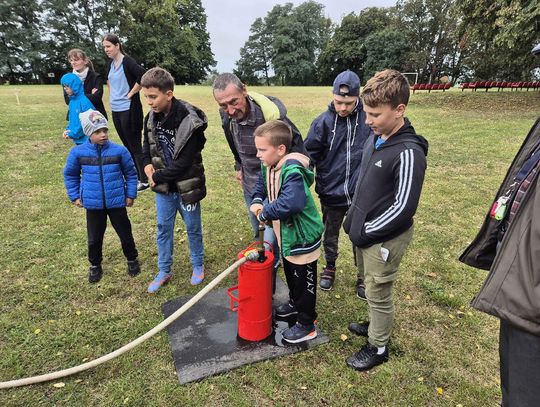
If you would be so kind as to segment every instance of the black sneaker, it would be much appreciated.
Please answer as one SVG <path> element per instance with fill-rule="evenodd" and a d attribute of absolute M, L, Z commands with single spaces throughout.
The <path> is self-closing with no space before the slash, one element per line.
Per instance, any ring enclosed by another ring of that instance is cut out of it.
<path fill-rule="evenodd" d="M 321 289 L 326 291 L 330 290 L 333 286 L 335 279 L 335 274 L 336 270 L 337 269 L 326 266 L 323 270 L 320 275 L 320 284 L 319 284 Z"/>
<path fill-rule="evenodd" d="M 361 299 L 366 300 L 365 285 L 364 280 L 358 277 L 356 285 L 356 289 L 357 297 Z"/>
<path fill-rule="evenodd" d="M 368 337 L 368 332 L 369 322 L 367 322 L 359 323 L 353 322 L 348 325 L 348 330 L 352 333 L 359 336 Z"/>
<path fill-rule="evenodd" d="M 293 304 L 290 301 L 286 303 L 279 306 L 275 309 L 275 313 L 276 317 L 284 318 L 298 314 L 298 312 Z"/>
<path fill-rule="evenodd" d="M 102 269 L 101 265 L 96 265 L 98 266 L 90 266 L 89 271 L 88 277 L 88 281 L 91 283 L 95 283 L 99 282 L 102 277 L 103 270 Z"/>
<path fill-rule="evenodd" d="M 134 277 L 140 273 L 140 265 L 138 259 L 136 259 L 127 262 L 128 268 L 128 274 L 132 277 Z"/>
<path fill-rule="evenodd" d="M 313 339 L 317 337 L 317 332 L 315 324 L 308 325 L 304 325 L 297 323 L 289 328 L 283 331 L 283 340 L 290 343 L 298 343 Z"/>
<path fill-rule="evenodd" d="M 388 348 L 386 345 L 385 350 L 382 354 L 378 355 L 377 352 L 378 348 L 368 343 L 357 352 L 346 360 L 346 365 L 358 371 L 363 371 L 368 370 L 376 366 L 388 361 Z"/>

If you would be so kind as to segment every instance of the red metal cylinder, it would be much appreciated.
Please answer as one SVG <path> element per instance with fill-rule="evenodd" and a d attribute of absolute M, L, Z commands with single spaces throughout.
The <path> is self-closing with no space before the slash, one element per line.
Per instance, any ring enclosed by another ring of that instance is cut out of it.
<path fill-rule="evenodd" d="M 259 341 L 268 337 L 272 331 L 272 278 L 274 255 L 269 250 L 265 251 L 266 259 L 264 262 L 254 261 L 247 261 L 239 267 L 238 274 L 238 285 L 228 289 L 227 292 L 231 300 L 231 309 L 238 312 L 238 335 L 242 338 L 249 341 Z M 251 246 L 237 255 L 239 259 L 243 258 L 246 251 L 251 250 Z M 238 297 L 235 297 L 232 292 L 238 289 Z"/>

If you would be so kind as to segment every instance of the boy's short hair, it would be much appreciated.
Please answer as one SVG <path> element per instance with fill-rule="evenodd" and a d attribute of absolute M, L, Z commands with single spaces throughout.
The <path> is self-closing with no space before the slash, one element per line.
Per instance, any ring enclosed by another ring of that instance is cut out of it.
<path fill-rule="evenodd" d="M 387 69 L 375 74 L 372 78 L 368 80 L 362 91 L 361 96 L 362 102 L 369 107 L 376 107 L 385 104 L 390 104 L 394 108 L 401 104 L 407 105 L 410 97 L 410 86 L 406 77 L 396 70 L 391 69 Z"/>
<path fill-rule="evenodd" d="M 276 148 L 280 145 L 285 145 L 287 153 L 291 150 L 292 140 L 292 131 L 289 125 L 279 120 L 270 120 L 261 125 L 255 129 L 254 136 L 257 137 L 267 137 L 270 144 L 271 145 Z"/>
<path fill-rule="evenodd" d="M 174 89 L 174 79 L 172 75 L 166 70 L 159 67 L 155 67 L 150 69 L 142 76 L 140 85 L 144 88 L 149 88 L 153 87 L 158 88 L 161 92 L 165 93 L 170 90 L 173 91 Z"/>

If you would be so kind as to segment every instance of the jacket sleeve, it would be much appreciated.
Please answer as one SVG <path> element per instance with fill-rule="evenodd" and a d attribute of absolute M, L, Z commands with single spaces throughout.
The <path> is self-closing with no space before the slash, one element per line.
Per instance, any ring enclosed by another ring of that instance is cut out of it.
<path fill-rule="evenodd" d="M 193 133 L 182 149 L 177 159 L 173 160 L 170 166 L 156 171 L 153 176 L 153 180 L 158 184 L 162 183 L 178 181 L 179 176 L 186 172 L 193 164 L 195 158 L 198 153 L 201 152 L 204 144 L 204 131 L 200 129 Z"/>
<path fill-rule="evenodd" d="M 305 147 L 307 151 L 308 155 L 315 165 L 315 166 L 324 159 L 327 149 L 327 143 L 322 140 L 327 138 L 323 136 L 322 121 L 317 118 L 312 123 L 307 136 L 304 142 Z"/>
<path fill-rule="evenodd" d="M 233 154 L 235 160 L 234 169 L 238 172 L 241 168 L 241 160 L 238 152 L 234 143 L 233 135 L 231 129 L 232 124 L 231 120 L 221 108 L 219 112 L 222 120 L 222 127 L 224 131 L 225 136 L 230 149 Z"/>
<path fill-rule="evenodd" d="M 386 235 L 405 226 L 415 214 L 418 205 L 426 167 L 426 158 L 423 152 L 417 149 L 409 148 L 401 152 L 393 167 L 394 179 L 394 200 L 391 206 L 386 209 L 382 214 L 371 220 L 364 223 L 362 231 L 362 238 L 370 241 Z"/>
<path fill-rule="evenodd" d="M 300 213 L 304 210 L 307 201 L 307 197 L 304 190 L 304 182 L 300 173 L 291 173 L 286 179 L 282 185 L 279 195 L 276 200 L 264 206 L 263 210 L 259 216 L 259 220 L 263 221 L 270 220 L 282 220 L 284 221 L 293 215 Z"/>
<path fill-rule="evenodd" d="M 267 193 L 263 177 L 263 175 L 262 171 L 261 171 L 252 191 L 252 200 L 251 204 L 257 203 L 262 204 L 265 199 L 266 199 L 267 195 Z"/>
<path fill-rule="evenodd" d="M 63 173 L 64 177 L 64 182 L 68 197 L 72 201 L 80 198 L 81 171 L 81 167 L 75 151 L 76 147 L 74 147 L 70 152 L 67 158 Z"/>
<path fill-rule="evenodd" d="M 150 146 L 148 138 L 148 131 L 149 133 L 148 125 L 149 115 L 147 114 L 144 119 L 143 136 L 142 153 L 143 151 L 143 166 L 145 167 L 150 164 L 152 164 L 152 160 L 150 150 Z"/>
<path fill-rule="evenodd" d="M 131 156 L 127 148 L 122 148 L 122 153 L 121 157 L 122 161 L 122 171 L 125 179 L 126 185 L 126 197 L 134 199 L 137 197 L 137 186 L 138 180 L 137 171 Z"/>
<path fill-rule="evenodd" d="M 145 69 L 140 65 L 132 58 L 131 57 L 127 57 L 126 59 L 125 57 L 126 63 L 126 67 L 129 72 L 131 77 L 135 80 L 136 83 L 140 85 L 141 79 L 145 72 Z"/>
<path fill-rule="evenodd" d="M 98 105 L 102 100 L 103 96 L 103 81 L 100 74 L 94 72 L 93 78 L 89 85 L 90 92 L 85 94 L 90 101 L 94 106 L 94 107 Z M 91 90 L 95 88 L 98 90 L 94 93 L 92 93 Z"/>

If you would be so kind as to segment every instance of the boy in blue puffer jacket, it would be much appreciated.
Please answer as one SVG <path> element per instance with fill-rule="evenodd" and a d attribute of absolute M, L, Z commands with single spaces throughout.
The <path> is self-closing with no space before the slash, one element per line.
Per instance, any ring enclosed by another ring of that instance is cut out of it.
<path fill-rule="evenodd" d="M 90 110 L 79 114 L 80 121 L 84 135 L 89 137 L 88 141 L 73 148 L 69 153 L 64 171 L 64 181 L 69 199 L 78 207 L 84 207 L 86 211 L 88 238 L 88 257 L 91 264 L 88 277 L 90 283 L 97 283 L 102 278 L 102 251 L 103 237 L 106 229 L 108 216 L 121 241 L 123 252 L 128 262 L 128 274 L 133 277 L 137 275 L 140 271 L 138 256 L 126 207 L 131 207 L 137 195 L 137 172 L 130 154 L 127 149 L 108 140 L 108 122 L 100 112 L 94 110 Z"/>
<path fill-rule="evenodd" d="M 69 99 L 68 124 L 63 133 L 63 137 L 66 139 L 71 138 L 76 145 L 83 144 L 87 139 L 87 137 L 83 131 L 79 117 L 79 114 L 86 111 L 95 109 L 89 99 L 85 96 L 83 84 L 79 77 L 72 73 L 69 73 L 62 76 L 61 83 Z"/>

